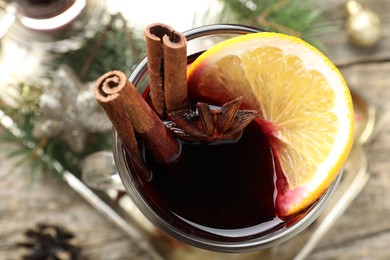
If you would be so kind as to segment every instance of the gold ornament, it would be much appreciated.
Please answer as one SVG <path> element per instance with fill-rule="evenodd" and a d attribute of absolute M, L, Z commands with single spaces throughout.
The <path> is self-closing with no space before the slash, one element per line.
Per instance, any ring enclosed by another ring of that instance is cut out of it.
<path fill-rule="evenodd" d="M 381 34 L 381 22 L 378 16 L 370 10 L 366 8 L 359 2 L 355 0 L 349 0 L 345 6 L 345 10 L 347 18 L 346 23 L 346 32 L 349 39 L 352 43 L 359 47 L 364 48 L 372 47 L 373 45 L 377 43 L 380 38 Z"/>

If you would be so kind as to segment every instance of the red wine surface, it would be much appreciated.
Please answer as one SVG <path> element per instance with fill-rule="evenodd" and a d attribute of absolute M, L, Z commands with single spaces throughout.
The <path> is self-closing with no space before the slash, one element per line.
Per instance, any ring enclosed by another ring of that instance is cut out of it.
<path fill-rule="evenodd" d="M 275 190 L 275 170 L 272 150 L 258 123 L 253 121 L 244 131 L 240 139 L 233 142 L 203 144 L 197 143 L 193 144 L 183 143 L 180 157 L 174 163 L 166 164 L 155 162 L 146 150 L 145 155 L 146 162 L 152 173 L 152 179 L 148 181 L 143 180 L 137 175 L 133 174 L 142 195 L 152 208 L 161 216 L 176 226 L 206 237 L 224 237 L 228 239 L 243 239 L 259 235 L 270 230 L 283 223 L 276 215 L 274 206 Z"/>
<path fill-rule="evenodd" d="M 168 164 L 156 163 L 147 150 L 143 151 L 146 163 L 152 173 L 152 178 L 147 181 L 143 179 L 135 172 L 130 170 L 132 177 L 142 196 L 151 208 L 164 220 L 184 232 L 210 239 L 218 239 L 224 241 L 242 241 L 262 236 L 285 226 L 286 222 L 278 218 L 275 209 L 275 202 L 276 192 L 275 188 L 276 174 L 275 162 L 271 147 L 259 122 L 254 121 L 245 128 L 241 137 L 234 141 L 205 144 L 181 142 L 181 154 L 175 162 Z M 145 99 L 149 101 L 149 88 L 143 94 Z M 198 101 L 198 97 L 190 97 L 194 104 Z M 189 58 L 190 62 L 200 54 L 197 54 Z M 209 104 L 211 100 L 200 100 Z"/>

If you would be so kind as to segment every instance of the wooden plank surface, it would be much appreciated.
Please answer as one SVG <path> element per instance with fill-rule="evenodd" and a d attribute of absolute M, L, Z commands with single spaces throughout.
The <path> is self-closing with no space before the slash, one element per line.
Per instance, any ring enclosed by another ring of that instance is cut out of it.
<path fill-rule="evenodd" d="M 365 147 L 368 153 L 370 178 L 363 191 L 329 231 L 307 259 L 389 259 L 390 255 L 390 178 L 390 127 L 388 123 L 390 118 L 390 0 L 365 0 L 364 3 L 375 12 L 379 14 L 383 24 L 383 35 L 380 43 L 374 49 L 362 50 L 351 45 L 347 40 L 343 29 L 345 20 L 343 5 L 346 1 L 336 0 L 318 1 L 318 4 L 328 8 L 325 17 L 338 27 L 340 31 L 324 34 L 319 37 L 326 47 L 324 51 L 340 68 L 349 85 L 382 108 L 384 125 L 373 141 Z M 29 169 L 20 168 L 16 171 L 10 171 L 11 162 L 3 156 L 10 146 L 2 143 L 0 147 L 0 259 L 19 259 L 20 253 L 14 245 L 23 238 L 23 231 L 34 226 L 38 222 L 48 222 L 62 225 L 75 233 L 82 247 L 84 259 L 150 259 L 149 254 L 138 247 L 136 241 L 129 237 L 98 213 L 75 192 L 65 184 L 48 175 L 40 175 L 31 183 L 28 176 Z"/>
<path fill-rule="evenodd" d="M 30 169 L 22 167 L 15 169 L 11 168 L 12 162 L 5 157 L 6 151 L 12 148 L 12 145 L 1 143 L 0 165 L 1 169 L 0 176 L 0 259 L 20 259 L 20 252 L 15 244 L 25 239 L 23 234 L 27 229 L 34 228 L 37 223 L 53 224 L 62 226 L 75 234 L 82 249 L 83 259 L 150 259 L 147 253 L 138 247 L 135 241 L 109 222 L 62 181 L 53 177 L 52 173 L 38 174 L 32 181 Z"/>

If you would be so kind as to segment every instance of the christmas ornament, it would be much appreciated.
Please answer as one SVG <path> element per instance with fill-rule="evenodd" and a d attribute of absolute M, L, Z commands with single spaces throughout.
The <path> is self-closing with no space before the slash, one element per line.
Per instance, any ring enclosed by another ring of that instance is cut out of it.
<path fill-rule="evenodd" d="M 54 73 L 52 83 L 43 93 L 40 98 L 38 112 L 39 118 L 35 124 L 33 131 L 33 136 L 37 138 L 41 138 L 62 137 L 74 152 L 82 152 L 85 147 L 86 138 L 89 133 L 105 132 L 111 129 L 111 125 L 104 112 L 98 105 L 93 95 L 93 82 L 82 84 L 71 69 L 66 65 L 61 65 Z"/>
<path fill-rule="evenodd" d="M 349 40 L 355 45 L 362 48 L 367 48 L 372 46 L 377 43 L 380 38 L 381 34 L 381 22 L 378 16 L 370 10 L 366 8 L 359 2 L 355 0 L 349 0 L 345 6 L 345 10 L 347 18 L 345 26 L 346 26 L 346 32 Z"/>

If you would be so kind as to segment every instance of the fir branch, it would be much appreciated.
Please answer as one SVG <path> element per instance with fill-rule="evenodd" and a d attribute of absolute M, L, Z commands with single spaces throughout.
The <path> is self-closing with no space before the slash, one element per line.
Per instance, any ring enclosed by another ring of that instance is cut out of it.
<path fill-rule="evenodd" d="M 21 83 L 15 87 L 20 90 L 21 99 L 17 109 L 11 109 L 3 106 L 4 111 L 1 110 L 0 116 L 3 115 L 14 122 L 11 126 L 4 126 L 7 131 L 1 137 L 3 141 L 19 144 L 14 150 L 8 152 L 7 156 L 22 158 L 14 165 L 28 164 L 33 177 L 37 171 L 51 171 L 61 177 L 64 169 L 77 175 L 81 173 L 81 162 L 88 154 L 107 149 L 111 147 L 111 132 L 89 134 L 86 143 L 86 150 L 80 153 L 73 152 L 67 143 L 60 137 L 37 139 L 32 134 L 39 117 L 37 110 L 39 98 L 45 88 L 41 86 Z M 53 57 L 52 62 L 43 64 L 49 72 L 54 70 L 64 63 L 68 64 L 75 72 L 81 72 L 80 76 L 86 81 L 94 81 L 102 74 L 109 70 L 118 69 L 125 71 L 129 74 L 133 68 L 144 55 L 142 40 L 135 37 L 134 31 L 129 29 L 128 25 L 121 15 L 113 15 L 108 25 L 100 28 L 95 36 L 85 41 L 85 45 L 78 49 L 64 54 L 52 53 Z M 48 74 L 42 78 L 50 83 L 52 77 Z M 63 167 L 54 167 L 58 163 Z"/>
<path fill-rule="evenodd" d="M 78 77 L 83 82 L 95 81 L 99 76 L 110 70 L 120 70 L 129 75 L 134 67 L 142 58 L 145 54 L 143 39 L 136 36 L 137 29 L 131 28 L 121 14 L 111 15 L 110 22 L 98 30 L 94 37 L 87 39 L 83 47 L 79 49 L 61 55 L 57 54 L 55 60 L 50 66 L 57 67 L 64 62 L 71 67 L 74 71 L 79 73 Z"/>
<path fill-rule="evenodd" d="M 313 1 L 289 0 L 224 0 L 224 6 L 220 16 L 220 22 L 234 22 L 251 25 L 265 30 L 284 33 L 299 37 L 317 46 L 322 48 L 322 45 L 314 38 L 319 32 L 328 31 L 334 31 L 335 28 L 320 20 L 324 10 L 319 8 L 314 5 Z"/>
<path fill-rule="evenodd" d="M 81 175 L 81 162 L 88 154 L 106 149 L 111 146 L 111 133 L 102 133 L 90 135 L 88 141 L 87 149 L 81 153 L 73 153 L 66 142 L 60 138 L 47 138 L 37 139 L 33 137 L 32 133 L 37 115 L 32 111 L 27 112 L 22 115 L 13 109 L 8 109 L 4 108 L 4 110 L 0 110 L 0 122 L 6 131 L 2 134 L 1 138 L 3 142 L 14 143 L 19 145 L 6 153 L 7 158 L 19 158 L 13 165 L 14 169 L 22 165 L 28 165 L 31 170 L 31 179 L 39 172 L 46 171 L 50 171 L 62 179 L 65 169 L 77 175 Z M 19 120 L 16 122 L 12 119 L 12 115 L 17 116 Z M 57 167 L 59 162 L 62 167 Z"/>
<path fill-rule="evenodd" d="M 39 172 L 46 169 L 52 169 L 51 160 L 45 154 L 40 146 L 41 143 L 38 140 L 34 139 L 31 133 L 36 116 L 34 112 L 26 112 L 22 118 L 19 114 L 18 117 L 20 120 L 17 123 L 0 108 L 0 124 L 4 127 L 5 131 L 2 136 L 2 141 L 19 144 L 19 146 L 8 152 L 7 157 L 10 158 L 18 158 L 20 159 L 13 164 L 14 169 L 22 165 L 28 165 L 31 170 L 31 179 Z M 58 176 L 62 176 L 63 172 L 53 171 Z M 10 110 L 8 108 L 8 114 L 14 114 L 18 112 Z"/>

